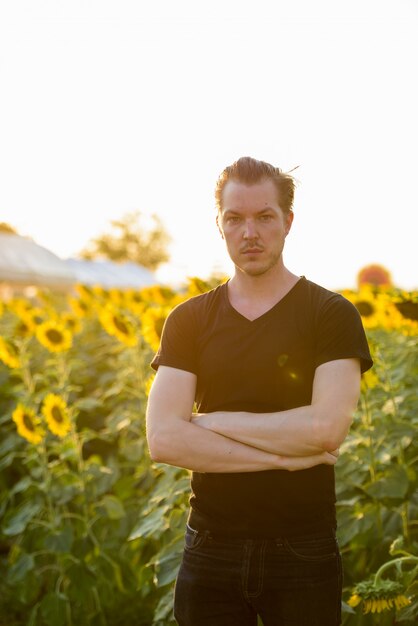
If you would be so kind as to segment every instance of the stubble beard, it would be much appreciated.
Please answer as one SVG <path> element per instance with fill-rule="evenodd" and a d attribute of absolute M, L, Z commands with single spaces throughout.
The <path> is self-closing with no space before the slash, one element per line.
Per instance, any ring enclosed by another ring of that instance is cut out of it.
<path fill-rule="evenodd" d="M 256 277 L 264 275 L 277 266 L 278 266 L 282 258 L 282 250 L 277 254 L 273 255 L 271 258 L 266 260 L 262 265 L 258 265 L 252 266 L 251 262 L 243 264 L 234 263 L 236 270 L 245 275 L 252 277 Z"/>

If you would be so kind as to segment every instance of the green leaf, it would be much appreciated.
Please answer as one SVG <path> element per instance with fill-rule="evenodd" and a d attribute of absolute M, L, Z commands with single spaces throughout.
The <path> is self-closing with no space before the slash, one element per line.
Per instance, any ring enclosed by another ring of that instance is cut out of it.
<path fill-rule="evenodd" d="M 116 586 L 122 593 L 126 592 L 123 581 L 122 572 L 121 568 L 120 567 L 113 559 L 109 560 L 113 568 Z"/>
<path fill-rule="evenodd" d="M 67 623 L 67 599 L 65 595 L 58 593 L 51 592 L 46 594 L 42 600 L 40 607 L 42 616 L 45 622 L 50 626 L 62 626 Z"/>
<path fill-rule="evenodd" d="M 103 406 L 103 402 L 97 398 L 91 397 L 79 398 L 74 404 L 73 406 L 79 410 L 86 411 L 91 411 L 98 408 Z"/>
<path fill-rule="evenodd" d="M 2 528 L 3 533 L 8 536 L 13 536 L 23 532 L 26 528 L 28 524 L 42 509 L 42 503 L 35 501 L 27 501 L 15 510 L 9 511 L 5 516 Z"/>
<path fill-rule="evenodd" d="M 30 613 L 26 626 L 35 626 L 37 622 L 37 616 L 38 610 L 40 606 L 40 603 L 37 603 L 33 608 Z"/>
<path fill-rule="evenodd" d="M 20 442 L 20 437 L 14 433 L 7 435 L 1 442 L 0 445 L 0 457 L 14 450 L 17 446 L 18 442 Z"/>
<path fill-rule="evenodd" d="M 157 508 L 139 522 L 131 532 L 128 538 L 128 542 L 141 537 L 146 537 L 154 535 L 156 537 L 168 528 L 168 522 L 164 516 L 169 508 L 167 504 L 167 506 Z"/>
<path fill-rule="evenodd" d="M 91 591 L 95 583 L 97 582 L 95 577 L 91 570 L 82 562 L 73 564 L 68 568 L 67 573 L 68 577 L 71 582 L 69 589 L 69 593 L 71 594 L 71 598 L 76 598 L 78 602 L 87 603 L 91 596 Z"/>
<path fill-rule="evenodd" d="M 167 545 L 150 561 L 149 565 L 155 565 L 155 576 L 158 588 L 173 582 L 176 579 L 183 552 L 184 542 L 184 536 L 183 532 L 180 536 L 175 538 L 171 543 Z"/>
<path fill-rule="evenodd" d="M 344 547 L 354 540 L 359 540 L 362 535 L 367 535 L 371 532 L 374 532 L 376 525 L 376 515 L 369 511 L 367 511 L 360 513 L 345 511 L 343 516 L 341 513 L 339 517 L 338 534 L 338 539 L 341 547 Z"/>
<path fill-rule="evenodd" d="M 45 548 L 54 552 L 63 553 L 69 553 L 71 549 L 73 542 L 74 536 L 72 528 L 69 526 L 65 526 L 60 532 L 52 533 L 45 537 L 44 542 Z"/>
<path fill-rule="evenodd" d="M 381 478 L 367 486 L 365 489 L 369 496 L 377 500 L 396 499 L 402 500 L 407 494 L 409 483 L 407 471 L 403 466 L 395 466 L 388 469 Z"/>
<path fill-rule="evenodd" d="M 157 622 L 161 620 L 165 624 L 167 624 L 167 620 L 172 613 L 173 609 L 173 588 L 171 587 L 160 599 L 156 608 L 154 615 L 153 623 Z"/>
<path fill-rule="evenodd" d="M 11 453 L 7 454 L 0 459 L 0 471 L 11 466 L 16 456 L 16 452 L 9 452 Z"/>
<path fill-rule="evenodd" d="M 124 508 L 120 500 L 116 497 L 112 495 L 105 495 L 102 499 L 99 504 L 103 506 L 105 509 L 108 517 L 115 520 L 120 519 L 126 515 Z"/>
<path fill-rule="evenodd" d="M 16 483 L 10 491 L 11 494 L 14 494 L 22 492 L 27 490 L 30 486 L 35 485 L 35 484 L 31 479 L 29 476 L 26 476 Z"/>
<path fill-rule="evenodd" d="M 35 561 L 33 555 L 25 553 L 22 553 L 13 564 L 9 569 L 7 575 L 7 580 L 9 584 L 13 585 L 17 583 L 23 579 L 29 571 L 33 570 L 35 565 Z"/>
<path fill-rule="evenodd" d="M 134 462 L 139 462 L 143 458 L 144 454 L 144 446 L 143 442 L 139 441 L 134 441 L 129 443 L 125 444 L 121 452 L 122 452 L 123 457 L 129 461 Z"/>
<path fill-rule="evenodd" d="M 74 499 L 78 494 L 82 493 L 83 485 L 78 474 L 68 471 L 61 475 L 54 481 L 52 483 L 50 491 L 50 498 L 56 503 L 60 505 L 65 504 Z"/>

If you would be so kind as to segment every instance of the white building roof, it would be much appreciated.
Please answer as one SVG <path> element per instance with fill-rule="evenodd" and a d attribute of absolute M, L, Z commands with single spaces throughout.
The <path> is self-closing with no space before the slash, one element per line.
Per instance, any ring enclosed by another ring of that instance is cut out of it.
<path fill-rule="evenodd" d="M 67 289 L 77 283 L 88 285 L 100 285 L 106 288 L 140 288 L 160 284 L 151 271 L 134 263 L 122 263 L 118 264 L 107 260 L 96 260 L 92 261 L 72 258 L 63 260 L 50 251 L 37 244 L 31 239 L 17 235 L 0 232 L 0 282 L 9 285 L 31 285 Z"/>
<path fill-rule="evenodd" d="M 68 264 L 50 251 L 37 244 L 31 239 L 14 234 L 0 233 L 0 281 L 9 284 L 45 286 L 59 288 L 68 287 L 75 283 L 75 276 Z"/>
<path fill-rule="evenodd" d="M 106 288 L 140 288 L 159 284 L 159 282 L 151 271 L 137 264 L 129 262 L 125 263 L 116 263 L 105 260 L 98 260 L 92 261 L 72 258 L 67 260 L 68 266 L 76 277 L 77 282 L 87 285 L 100 285 Z"/>

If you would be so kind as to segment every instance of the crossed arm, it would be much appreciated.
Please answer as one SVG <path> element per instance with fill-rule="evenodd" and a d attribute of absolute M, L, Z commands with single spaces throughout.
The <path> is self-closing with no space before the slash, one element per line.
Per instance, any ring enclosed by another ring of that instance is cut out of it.
<path fill-rule="evenodd" d="M 342 359 L 320 365 L 315 372 L 312 401 L 310 405 L 280 412 L 261 414 L 242 412 L 217 412 L 205 414 L 192 414 L 196 385 L 196 375 L 170 367 L 160 366 L 151 390 L 147 412 L 147 437 L 151 456 L 154 460 L 201 472 L 242 472 L 275 469 L 300 470 L 320 464 L 335 464 L 338 454 L 337 449 L 347 434 L 358 400 L 360 385 L 360 367 L 357 359 Z"/>

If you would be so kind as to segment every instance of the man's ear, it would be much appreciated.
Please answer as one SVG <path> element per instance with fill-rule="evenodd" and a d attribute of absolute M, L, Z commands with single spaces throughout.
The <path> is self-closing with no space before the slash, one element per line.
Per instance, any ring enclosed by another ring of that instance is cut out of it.
<path fill-rule="evenodd" d="M 294 216 L 294 214 L 292 210 L 291 210 L 287 213 L 286 218 L 286 237 L 289 232 L 291 228 L 293 222 Z"/>
<path fill-rule="evenodd" d="M 219 212 L 216 217 L 216 224 L 222 238 L 223 240 L 224 238 L 223 232 L 222 230 L 219 221 Z"/>

